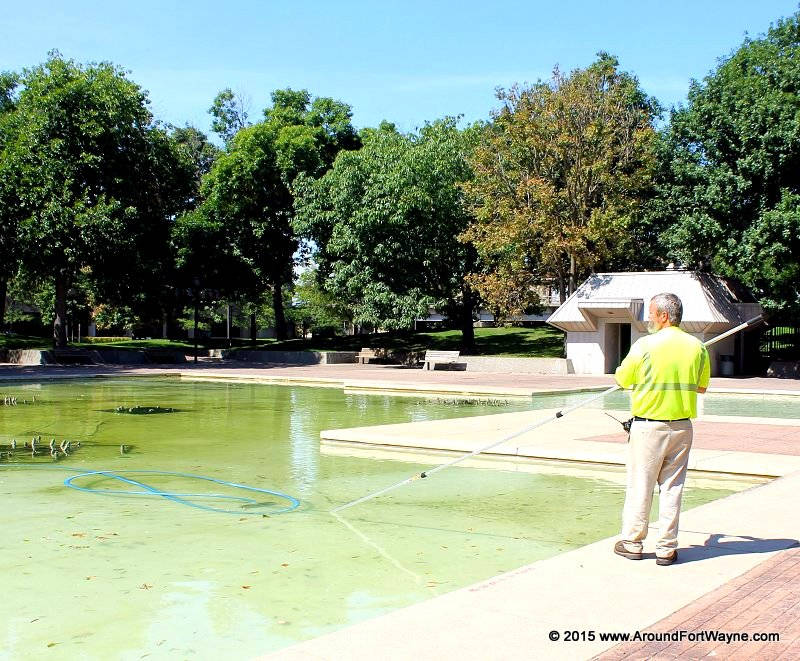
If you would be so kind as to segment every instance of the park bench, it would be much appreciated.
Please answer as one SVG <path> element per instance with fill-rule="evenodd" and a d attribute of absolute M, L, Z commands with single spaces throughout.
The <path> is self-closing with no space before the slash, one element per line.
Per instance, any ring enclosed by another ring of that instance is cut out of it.
<path fill-rule="evenodd" d="M 356 362 L 359 364 L 368 364 L 371 359 L 375 359 L 379 357 L 377 351 L 373 349 L 368 347 L 363 347 L 360 352 L 356 354 Z"/>
<path fill-rule="evenodd" d="M 456 364 L 460 354 L 460 351 L 427 350 L 424 357 L 423 369 L 428 370 L 432 370 L 436 369 L 436 365 L 452 365 Z"/>

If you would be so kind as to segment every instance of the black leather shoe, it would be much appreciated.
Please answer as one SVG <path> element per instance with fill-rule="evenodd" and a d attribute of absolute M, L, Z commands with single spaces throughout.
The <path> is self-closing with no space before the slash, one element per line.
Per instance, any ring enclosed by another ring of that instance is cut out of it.
<path fill-rule="evenodd" d="M 628 559 L 635 560 L 641 560 L 643 556 L 642 552 L 638 552 L 628 551 L 625 547 L 623 541 L 617 541 L 614 546 L 614 553 Z"/>
<path fill-rule="evenodd" d="M 662 557 L 656 557 L 656 564 L 660 566 L 667 566 L 672 564 L 676 562 L 678 558 L 678 552 L 676 549 L 670 556 Z"/>

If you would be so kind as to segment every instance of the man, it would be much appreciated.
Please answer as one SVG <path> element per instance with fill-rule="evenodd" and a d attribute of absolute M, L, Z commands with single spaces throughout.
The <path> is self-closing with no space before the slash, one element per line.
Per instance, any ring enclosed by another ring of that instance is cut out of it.
<path fill-rule="evenodd" d="M 704 393 L 709 383 L 710 363 L 708 352 L 702 343 L 679 328 L 683 312 L 681 300 L 672 293 L 661 293 L 652 298 L 649 307 L 648 335 L 636 341 L 614 375 L 619 386 L 632 389 L 631 398 L 633 419 L 628 452 L 626 496 L 623 513 L 622 540 L 615 543 L 614 552 L 626 558 L 637 560 L 642 558 L 642 543 L 647 534 L 652 497 L 655 484 L 659 486 L 659 537 L 656 544 L 656 564 L 669 566 L 678 559 L 677 538 L 682 495 L 693 434 L 691 420 L 696 414 L 697 393 Z"/>

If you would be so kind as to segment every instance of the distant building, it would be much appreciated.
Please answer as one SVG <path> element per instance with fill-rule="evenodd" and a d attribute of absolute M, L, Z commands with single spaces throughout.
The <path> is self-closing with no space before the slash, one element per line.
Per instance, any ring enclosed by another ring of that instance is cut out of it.
<path fill-rule="evenodd" d="M 540 312 L 533 314 L 525 314 L 515 315 L 502 319 L 501 323 L 527 324 L 534 325 L 546 322 L 561 302 L 557 286 L 550 284 L 543 284 L 535 287 L 540 303 Z M 446 326 L 447 318 L 434 308 L 430 306 L 428 316 L 416 320 L 415 329 L 420 330 L 428 329 L 433 330 Z M 498 321 L 489 309 L 479 309 L 474 325 L 478 327 L 492 327 L 497 325 Z"/>
<path fill-rule="evenodd" d="M 761 307 L 744 287 L 734 281 L 711 274 L 681 270 L 669 270 L 655 272 L 601 273 L 592 275 L 547 319 L 548 323 L 566 332 L 566 356 L 576 374 L 597 374 L 612 373 L 627 353 L 632 343 L 647 333 L 648 308 L 652 297 L 661 292 L 675 293 L 681 300 L 684 307 L 681 328 L 701 340 L 705 341 L 761 313 Z M 748 357 L 757 352 L 751 332 L 727 338 L 709 348 L 711 359 L 712 375 L 730 375 L 748 370 Z"/>

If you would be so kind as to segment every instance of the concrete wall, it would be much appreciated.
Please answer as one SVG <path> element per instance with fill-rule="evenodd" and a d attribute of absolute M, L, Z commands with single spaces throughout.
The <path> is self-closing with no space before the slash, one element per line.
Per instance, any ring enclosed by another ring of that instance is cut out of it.
<path fill-rule="evenodd" d="M 576 374 L 602 374 L 610 372 L 609 361 L 606 357 L 607 352 L 615 350 L 610 344 L 618 341 L 618 336 L 608 332 L 607 323 L 601 318 L 598 322 L 598 330 L 594 332 L 567 332 L 567 359 L 570 360 Z M 711 376 L 720 376 L 721 355 L 733 355 L 735 346 L 735 335 L 709 347 L 709 353 L 711 360 Z M 631 332 L 631 344 L 648 333 L 638 331 L 632 327 Z M 712 338 L 717 334 L 689 333 L 703 342 Z"/>
<path fill-rule="evenodd" d="M 707 348 L 708 349 L 711 361 L 711 376 L 721 376 L 720 371 L 721 355 L 734 355 L 736 336 L 731 336 Z M 712 338 L 717 334 L 701 334 L 695 333 L 691 334 L 704 342 Z"/>
<path fill-rule="evenodd" d="M 459 358 L 459 362 L 467 363 L 467 371 L 476 372 L 514 373 L 525 374 L 553 374 L 562 375 L 574 373 L 571 362 L 567 359 L 555 358 L 539 358 L 476 356 L 464 356 Z"/>
<path fill-rule="evenodd" d="M 257 362 L 287 364 L 340 364 L 356 362 L 356 352 L 326 352 L 304 351 L 269 351 L 247 350 L 236 350 L 223 355 L 232 359 L 250 362 Z"/>
<path fill-rule="evenodd" d="M 15 364 L 28 365 L 38 365 L 47 364 L 46 355 L 46 351 L 26 349 L 9 349 L 7 353 L 7 362 Z"/>
<path fill-rule="evenodd" d="M 604 339 L 599 332 L 567 332 L 567 348 L 566 357 L 571 363 L 576 374 L 605 374 L 605 360 L 602 343 Z"/>

